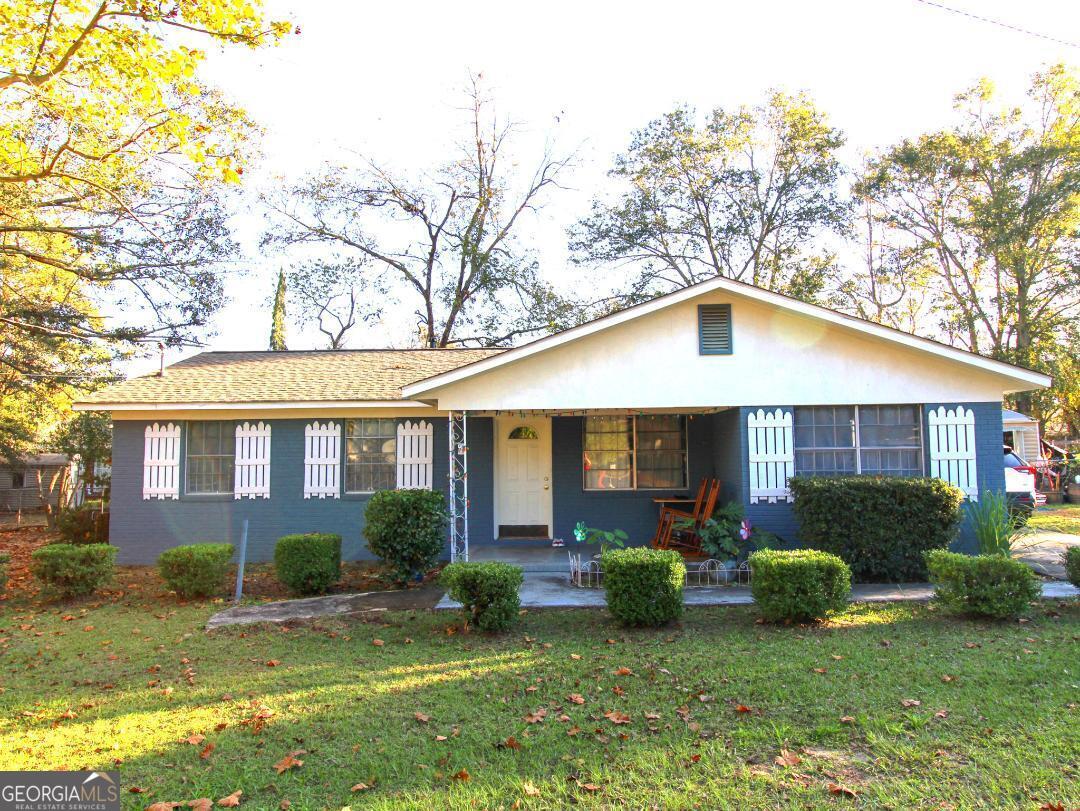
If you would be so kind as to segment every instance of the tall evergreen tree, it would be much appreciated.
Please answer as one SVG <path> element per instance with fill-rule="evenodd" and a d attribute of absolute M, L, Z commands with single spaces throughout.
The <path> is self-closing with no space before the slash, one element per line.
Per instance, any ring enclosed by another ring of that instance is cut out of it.
<path fill-rule="evenodd" d="M 272 318 L 272 325 L 269 344 L 269 349 L 273 351 L 287 351 L 285 332 L 286 304 L 286 281 L 284 271 L 280 270 L 273 307 Z"/>

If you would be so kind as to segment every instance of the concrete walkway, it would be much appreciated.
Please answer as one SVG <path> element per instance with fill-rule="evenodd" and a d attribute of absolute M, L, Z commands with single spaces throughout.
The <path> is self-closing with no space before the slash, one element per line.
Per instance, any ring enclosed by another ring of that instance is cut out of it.
<path fill-rule="evenodd" d="M 1073 534 L 1045 531 L 1038 531 L 1022 538 L 1014 549 L 1013 557 L 1026 563 L 1037 573 L 1060 580 L 1065 580 L 1065 570 L 1062 558 L 1066 549 L 1072 546 L 1080 546 L 1080 536 Z"/>
<path fill-rule="evenodd" d="M 437 589 L 335 595 L 234 607 L 213 615 L 207 623 L 208 630 L 231 625 L 243 625 L 264 622 L 286 622 L 375 611 L 434 608 L 438 610 L 459 609 L 459 605 Z M 581 588 L 570 585 L 566 577 L 539 573 L 527 573 L 520 594 L 522 608 L 605 608 L 603 589 Z M 934 595 L 931 584 L 858 584 L 852 587 L 851 602 L 927 601 Z M 688 587 L 683 594 L 686 605 L 705 606 L 747 605 L 753 602 L 749 586 Z M 1045 582 L 1043 586 L 1043 599 L 1063 599 L 1080 597 L 1080 590 L 1064 582 Z"/>

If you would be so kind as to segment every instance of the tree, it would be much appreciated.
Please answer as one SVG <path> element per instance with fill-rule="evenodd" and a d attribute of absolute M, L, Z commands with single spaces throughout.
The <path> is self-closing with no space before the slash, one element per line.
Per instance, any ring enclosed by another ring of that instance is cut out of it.
<path fill-rule="evenodd" d="M 285 250 L 314 245 L 340 253 L 337 267 L 371 285 L 381 285 L 413 302 L 424 346 L 439 347 L 468 343 L 487 345 L 505 342 L 520 334 L 547 329 L 550 325 L 532 314 L 553 292 L 540 281 L 536 259 L 515 239 L 528 215 L 534 212 L 568 166 L 570 158 L 555 158 L 546 150 L 531 175 L 515 176 L 509 143 L 516 127 L 495 115 L 475 76 L 468 92 L 468 135 L 458 146 L 458 154 L 440 169 L 411 181 L 368 159 L 362 167 L 330 166 L 288 190 L 266 198 L 274 224 L 262 244 Z"/>
<path fill-rule="evenodd" d="M 313 322 L 320 333 L 324 335 L 329 349 L 345 349 L 348 334 L 357 324 L 377 319 L 383 310 L 378 304 L 387 294 L 386 287 L 370 281 L 368 273 L 370 260 L 365 257 L 346 259 L 340 257 L 324 260 L 314 260 L 301 263 L 288 274 L 289 285 L 300 316 L 306 322 Z"/>
<path fill-rule="evenodd" d="M 858 192 L 873 199 L 881 209 L 880 222 L 906 237 L 907 245 L 932 271 L 932 287 L 941 333 L 964 348 L 1023 366 L 1054 373 L 1063 346 L 1080 318 L 1080 157 L 1080 80 L 1075 72 L 1059 65 L 1033 76 L 1026 108 L 998 109 L 991 84 L 985 80 L 956 98 L 959 125 L 901 142 L 873 160 Z M 1015 406 L 1045 422 L 1048 413 L 1043 399 L 1027 392 L 1014 396 Z M 1058 399 L 1069 396 L 1060 388 L 1064 378 L 1056 386 Z"/>
<path fill-rule="evenodd" d="M 243 112 L 197 78 L 203 52 L 192 46 L 200 39 L 255 48 L 283 36 L 290 26 L 265 20 L 258 0 L 220 0 L 134 3 L 129 0 L 53 0 L 0 0 L 0 186 L 0 323 L 3 327 L 0 384 L 21 400 L 70 397 L 72 390 L 107 380 L 109 355 L 144 340 L 174 344 L 190 342 L 222 300 L 219 267 L 233 254 L 220 195 L 242 172 L 255 130 Z M 21 439 L 0 423 L 0 446 L 20 446 Z"/>
<path fill-rule="evenodd" d="M 273 304 L 272 317 L 272 324 L 269 343 L 269 349 L 273 351 L 287 351 L 286 338 L 286 279 L 284 270 L 280 270 Z"/>
<path fill-rule="evenodd" d="M 638 301 L 720 275 L 811 300 L 818 299 L 837 270 L 833 257 L 815 241 L 831 230 L 843 230 L 847 211 L 837 187 L 843 167 L 835 154 L 845 141 L 806 95 L 774 92 L 764 104 L 730 111 L 717 107 L 699 127 L 692 108 L 679 108 L 635 133 L 627 152 L 617 157 L 610 175 L 624 187 L 616 201 L 595 200 L 590 214 L 571 230 L 571 247 L 578 263 L 630 264 L 638 272 L 624 292 L 626 302 Z"/>

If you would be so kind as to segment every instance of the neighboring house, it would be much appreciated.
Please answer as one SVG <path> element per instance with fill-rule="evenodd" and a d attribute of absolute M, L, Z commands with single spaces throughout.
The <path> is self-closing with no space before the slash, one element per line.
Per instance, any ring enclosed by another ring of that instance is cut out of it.
<path fill-rule="evenodd" d="M 443 488 L 457 516 L 451 540 L 455 557 L 480 544 L 513 546 L 516 537 L 571 537 L 575 523 L 627 530 L 635 544 L 648 544 L 656 527 L 658 495 L 691 494 L 704 476 L 723 481 L 723 498 L 742 501 L 752 522 L 794 544 L 798 538 L 787 481 L 794 474 L 936 475 L 957 483 L 972 498 L 1004 487 L 1001 451 L 1003 394 L 1047 387 L 1050 377 L 734 281 L 717 278 L 513 349 L 208 352 L 173 365 L 165 373 L 126 381 L 94 394 L 76 408 L 113 413 L 111 538 L 124 562 L 151 562 L 167 546 L 200 541 L 239 539 L 243 520 L 250 521 L 250 558 L 269 559 L 277 536 L 298 531 L 340 532 L 346 559 L 368 557 L 361 532 L 365 504 L 373 491 L 398 486 Z M 957 546 L 973 549 L 969 532 Z"/>
<path fill-rule="evenodd" d="M 1003 409 L 1002 414 L 1004 444 L 1009 445 L 1020 457 L 1033 464 L 1039 462 L 1043 456 L 1040 439 L 1039 424 L 1036 419 L 1013 410 Z"/>
<path fill-rule="evenodd" d="M 55 507 L 59 502 L 63 476 L 56 475 L 69 464 L 68 458 L 61 454 L 45 453 L 31 456 L 18 463 L 0 460 L 0 511 L 12 511 L 41 509 L 48 503 Z"/>

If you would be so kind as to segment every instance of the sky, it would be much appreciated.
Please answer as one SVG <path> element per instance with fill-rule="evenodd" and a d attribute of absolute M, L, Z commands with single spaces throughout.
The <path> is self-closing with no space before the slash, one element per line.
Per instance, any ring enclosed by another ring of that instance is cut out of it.
<path fill-rule="evenodd" d="M 986 75 L 1007 99 L 1019 101 L 1033 72 L 1058 60 L 1080 65 L 1080 50 L 957 14 L 918 0 L 819 0 L 815 2 L 553 2 L 537 3 L 463 2 L 356 3 L 339 0 L 267 0 L 271 18 L 292 20 L 301 30 L 278 47 L 259 51 L 210 49 L 204 76 L 247 110 L 264 131 L 259 163 L 244 175 L 245 194 L 233 227 L 246 253 L 242 274 L 226 283 L 227 301 L 205 337 L 206 349 L 266 349 L 270 326 L 270 302 L 281 258 L 261 252 L 257 240 L 267 224 L 256 200 L 256 191 L 296 180 L 326 161 L 357 161 L 365 154 L 409 176 L 446 162 L 462 124 L 462 90 L 471 72 L 482 74 L 500 114 L 520 123 L 515 156 L 529 169 L 546 142 L 577 155 L 574 171 L 522 231 L 523 241 L 538 250 L 543 274 L 558 284 L 582 283 L 580 274 L 567 268 L 566 228 L 585 213 L 592 197 L 604 190 L 613 156 L 625 148 L 633 131 L 684 102 L 701 110 L 759 103 L 770 89 L 805 90 L 847 136 L 844 158 L 855 165 L 871 151 L 950 123 L 953 95 Z M 949 6 L 1053 37 L 1080 43 L 1080 3 L 1057 0 L 947 0 Z M 356 329 L 350 347 L 406 346 L 412 307 L 390 307 L 382 324 Z M 295 349 L 320 347 L 317 333 L 290 328 L 289 347 Z M 128 374 L 146 373 L 157 366 L 155 357 L 130 362 Z M 169 350 L 169 364 L 198 350 Z"/>

